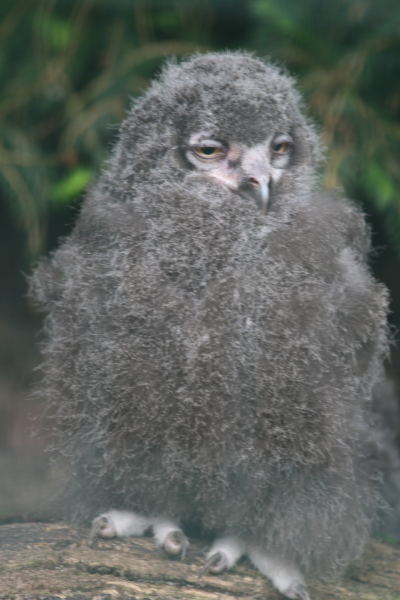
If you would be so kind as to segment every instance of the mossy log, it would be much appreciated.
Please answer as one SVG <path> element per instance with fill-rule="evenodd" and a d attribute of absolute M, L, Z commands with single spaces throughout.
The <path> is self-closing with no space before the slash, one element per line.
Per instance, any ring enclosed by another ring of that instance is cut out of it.
<path fill-rule="evenodd" d="M 93 547 L 88 544 L 88 531 L 57 523 L 20 523 L 0 526 L 0 600 L 222 600 L 281 600 L 281 596 L 273 590 L 267 581 L 244 560 L 231 571 L 219 576 L 199 575 L 204 559 L 205 545 L 200 542 L 192 543 L 184 560 L 172 560 L 156 547 L 151 538 L 98 541 Z M 400 548 L 375 542 L 371 542 L 360 560 L 350 568 L 341 582 L 308 582 L 313 600 L 400 600 Z"/>

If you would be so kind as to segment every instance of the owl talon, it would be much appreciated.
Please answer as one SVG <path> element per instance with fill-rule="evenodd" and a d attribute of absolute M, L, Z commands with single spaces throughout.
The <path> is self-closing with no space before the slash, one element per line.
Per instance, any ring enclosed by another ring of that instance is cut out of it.
<path fill-rule="evenodd" d="M 205 564 L 200 571 L 200 576 L 208 572 L 215 574 L 220 574 L 228 568 L 228 560 L 226 554 L 220 551 L 217 551 L 209 557 Z"/>
<path fill-rule="evenodd" d="M 89 536 L 89 542 L 91 546 L 97 537 L 110 538 L 115 537 L 117 533 L 113 523 L 111 519 L 104 515 L 101 515 L 93 520 L 91 530 Z"/>
<path fill-rule="evenodd" d="M 180 555 L 181 560 L 185 557 L 189 544 L 188 540 L 181 530 L 173 530 L 168 533 L 165 538 L 162 547 L 166 553 L 172 556 L 176 556 Z"/>

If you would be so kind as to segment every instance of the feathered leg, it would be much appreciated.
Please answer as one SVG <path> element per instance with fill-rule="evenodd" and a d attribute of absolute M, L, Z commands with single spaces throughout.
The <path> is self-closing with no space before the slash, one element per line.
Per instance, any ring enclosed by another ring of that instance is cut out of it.
<path fill-rule="evenodd" d="M 248 555 L 250 559 L 259 571 L 269 579 L 277 590 L 291 600 L 311 600 L 303 578 L 301 574 L 297 568 L 289 562 L 267 553 L 261 551 L 257 549 L 248 549 Z"/>
<path fill-rule="evenodd" d="M 108 538 L 114 537 L 143 536 L 146 530 L 150 528 L 152 524 L 152 520 L 137 513 L 129 511 L 115 510 L 110 510 L 100 515 L 93 520 L 90 538 L 93 539 L 97 536 Z"/>

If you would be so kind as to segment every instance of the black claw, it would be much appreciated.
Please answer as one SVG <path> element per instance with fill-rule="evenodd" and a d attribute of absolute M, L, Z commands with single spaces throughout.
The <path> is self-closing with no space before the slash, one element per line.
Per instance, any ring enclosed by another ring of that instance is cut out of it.
<path fill-rule="evenodd" d="M 227 562 L 225 554 L 221 552 L 216 552 L 209 557 L 205 564 L 200 570 L 199 577 L 202 577 L 205 573 L 210 572 L 214 574 L 222 573 L 227 567 Z"/>

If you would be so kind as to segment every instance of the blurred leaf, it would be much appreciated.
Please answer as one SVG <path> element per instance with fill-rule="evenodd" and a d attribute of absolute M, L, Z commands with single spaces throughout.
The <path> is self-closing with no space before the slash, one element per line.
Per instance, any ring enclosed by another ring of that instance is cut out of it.
<path fill-rule="evenodd" d="M 66 20 L 53 14 L 49 14 L 43 15 L 39 13 L 35 21 L 35 26 L 41 36 L 50 46 L 56 50 L 61 50 L 65 48 L 71 39 L 72 28 L 71 23 Z"/>
<path fill-rule="evenodd" d="M 179 24 L 177 16 L 176 11 L 168 10 L 164 10 L 155 14 L 154 22 L 157 27 L 164 28 L 171 28 L 175 27 Z"/>
<path fill-rule="evenodd" d="M 259 18 L 269 22 L 269 25 L 279 30 L 281 34 L 292 35 L 299 29 L 298 21 L 296 25 L 295 13 L 293 11 L 288 12 L 283 4 L 262 0 L 257 0 L 254 4 L 254 12 Z"/>
<path fill-rule="evenodd" d="M 50 195 L 51 200 L 57 204 L 64 204 L 69 202 L 81 194 L 84 190 L 92 177 L 92 173 L 91 169 L 83 167 L 78 167 L 68 174 L 52 187 Z"/>
<path fill-rule="evenodd" d="M 47 165 L 43 154 L 29 133 L 16 125 L 3 122 L 0 132 L 0 189 L 9 201 L 11 212 L 26 231 L 30 252 L 34 255 L 40 251 L 44 227 L 43 216 L 46 211 L 46 207 L 44 190 L 46 189 L 46 179 L 49 165 Z"/>
<path fill-rule="evenodd" d="M 396 188 L 388 173 L 378 164 L 373 162 L 367 166 L 365 174 L 365 182 L 371 193 L 374 196 L 376 205 L 382 210 L 383 210 L 396 200 Z"/>

